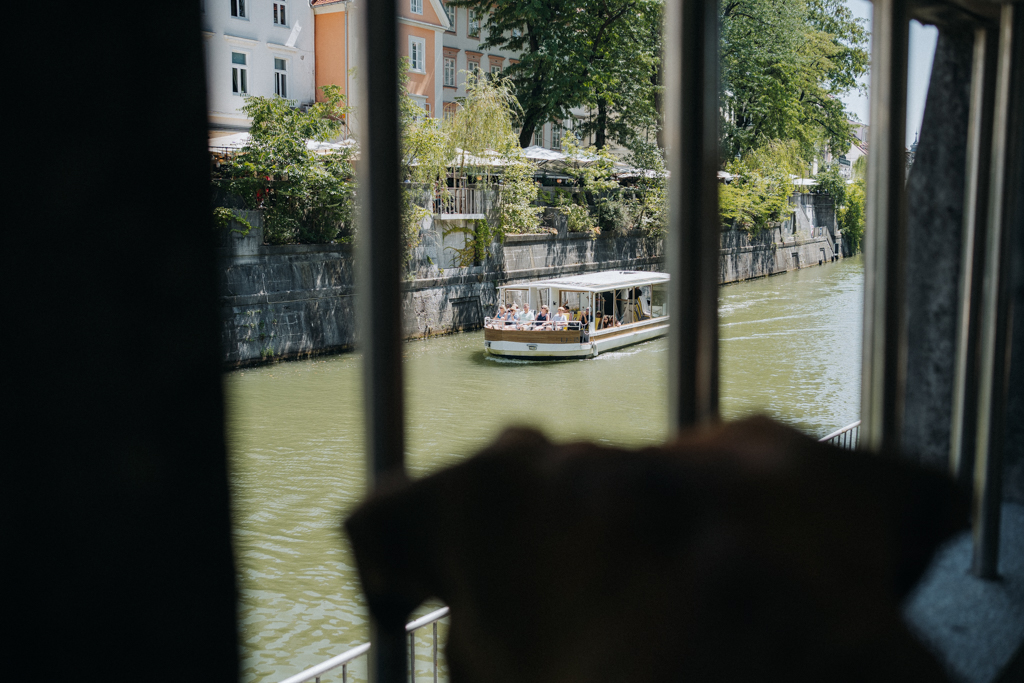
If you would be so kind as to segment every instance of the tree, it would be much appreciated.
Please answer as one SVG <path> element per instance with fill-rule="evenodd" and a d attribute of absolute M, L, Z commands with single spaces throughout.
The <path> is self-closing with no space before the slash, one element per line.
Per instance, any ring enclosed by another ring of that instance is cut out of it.
<path fill-rule="evenodd" d="M 663 0 L 642 0 L 626 4 L 628 9 L 622 20 L 615 21 L 601 34 L 602 40 L 592 42 L 587 48 L 591 53 L 591 64 L 584 103 L 594 114 L 579 127 L 579 136 L 594 135 L 594 146 L 601 150 L 613 139 L 631 150 L 655 138 L 659 128 L 659 97 L 661 90 L 662 22 Z"/>
<path fill-rule="evenodd" d="M 507 233 L 523 233 L 535 231 L 540 226 L 539 207 L 532 205 L 537 196 L 537 187 L 533 179 L 534 167 L 523 156 L 513 129 L 513 120 L 521 110 L 508 81 L 502 78 L 480 78 L 470 75 L 467 82 L 467 94 L 451 114 L 441 118 L 428 118 L 405 91 L 404 82 L 406 67 L 400 68 L 399 85 L 402 89 L 400 114 L 403 142 L 403 172 L 406 180 L 425 190 L 429 197 L 443 199 L 450 194 L 449 182 L 456 184 L 468 177 L 501 175 L 497 211 L 496 235 L 500 239 Z M 471 228 L 452 226 L 448 232 L 463 232 L 470 236 L 470 244 L 461 253 L 463 263 L 481 259 L 491 237 L 490 226 L 478 224 Z M 407 233 L 411 233 L 425 211 L 407 210 Z M 409 189 L 405 200 L 408 206 L 416 206 L 415 192 Z"/>
<path fill-rule="evenodd" d="M 830 163 L 822 167 L 818 174 L 815 175 L 815 180 L 819 189 L 833 198 L 834 203 L 837 216 L 840 209 L 846 203 L 847 191 L 846 179 L 840 173 L 838 164 Z"/>
<path fill-rule="evenodd" d="M 728 164 L 726 169 L 735 176 L 730 183 L 721 187 L 719 194 L 721 215 L 724 220 L 732 222 L 738 227 L 752 233 L 788 218 L 789 206 L 788 199 L 793 189 L 791 175 L 799 174 L 803 167 L 803 160 L 800 156 L 797 141 L 771 141 Z"/>
<path fill-rule="evenodd" d="M 597 107 L 597 117 L 589 123 L 603 148 L 608 132 L 624 136 L 654 119 L 657 76 L 657 48 L 660 42 L 660 0 L 551 0 L 528 2 L 520 0 L 450 0 L 452 5 L 466 7 L 487 18 L 487 38 L 480 44 L 484 48 L 506 49 L 520 53 L 520 62 L 506 70 L 521 107 L 519 143 L 523 147 L 528 146 L 537 128 L 549 121 L 560 121 L 569 117 L 570 108 L 589 104 Z M 627 98 L 646 103 L 625 116 Z"/>
<path fill-rule="evenodd" d="M 263 211 L 265 240 L 273 244 L 296 242 L 324 243 L 352 234 L 355 181 L 351 160 L 351 148 L 334 149 L 325 153 L 310 149 L 306 141 L 325 142 L 339 135 L 349 110 L 338 86 L 324 86 L 325 101 L 315 103 L 306 113 L 293 107 L 289 101 L 278 97 L 249 96 L 245 100 L 243 111 L 252 121 L 249 141 L 238 154 L 223 164 L 215 181 L 229 193 L 241 197 L 247 206 Z"/>
<path fill-rule="evenodd" d="M 772 140 L 796 140 L 802 156 L 810 159 L 823 147 L 838 155 L 847 152 L 852 137 L 841 95 L 858 86 L 857 78 L 866 73 L 868 61 L 867 44 L 868 33 L 861 20 L 854 18 L 842 0 L 726 0 L 721 6 L 721 101 L 725 115 L 722 124 L 723 158 L 733 158 Z"/>

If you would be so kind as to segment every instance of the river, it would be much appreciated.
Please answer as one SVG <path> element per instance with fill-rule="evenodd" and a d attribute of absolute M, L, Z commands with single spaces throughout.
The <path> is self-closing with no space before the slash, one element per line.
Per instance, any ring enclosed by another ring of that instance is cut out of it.
<path fill-rule="evenodd" d="M 225 376 L 235 549 L 239 579 L 239 613 L 243 682 L 262 683 L 277 681 L 367 640 L 366 613 L 353 563 L 340 530 L 340 521 L 365 492 L 360 356 L 348 354 L 228 372 Z M 491 359 L 483 355 L 482 331 L 407 343 L 403 348 L 406 377 L 408 468 L 417 477 L 470 456 L 507 424 L 523 424 L 541 429 L 557 441 L 584 439 L 627 445 L 655 444 L 666 437 L 667 339 L 659 339 L 587 360 L 549 363 Z M 818 437 L 859 418 L 863 264 L 860 257 L 720 288 L 722 413 L 728 418 L 764 412 Z M 420 677 L 430 677 L 428 630 L 424 628 L 417 665 Z M 350 680 L 366 681 L 364 657 L 350 670 Z"/>

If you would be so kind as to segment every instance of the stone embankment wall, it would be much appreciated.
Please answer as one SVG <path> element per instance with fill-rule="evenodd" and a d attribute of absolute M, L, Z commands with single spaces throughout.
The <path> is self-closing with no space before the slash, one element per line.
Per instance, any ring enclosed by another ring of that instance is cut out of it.
<path fill-rule="evenodd" d="M 220 250 L 224 362 L 230 366 L 341 351 L 352 348 L 355 338 L 354 257 L 351 245 L 263 246 L 259 214 L 247 211 L 245 218 L 257 228 L 245 237 L 233 232 L 226 236 Z M 558 220 L 559 234 L 508 236 L 504 244 L 492 243 L 486 259 L 470 267 L 453 267 L 454 250 L 464 247 L 466 234 L 449 229 L 457 223 L 426 220 L 420 228 L 420 246 L 414 250 L 401 310 L 406 337 L 415 338 L 480 327 L 484 317 L 497 307 L 497 285 L 603 270 L 664 270 L 663 242 L 636 236 L 603 235 L 595 239 L 566 232 Z M 829 197 L 800 194 L 795 218 L 751 238 L 743 231 L 725 230 L 722 239 L 720 282 L 725 283 L 770 275 L 830 260 L 837 248 L 834 218 Z M 381 315 L 396 314 L 382 309 Z M 462 227 L 472 230 L 468 220 Z"/>

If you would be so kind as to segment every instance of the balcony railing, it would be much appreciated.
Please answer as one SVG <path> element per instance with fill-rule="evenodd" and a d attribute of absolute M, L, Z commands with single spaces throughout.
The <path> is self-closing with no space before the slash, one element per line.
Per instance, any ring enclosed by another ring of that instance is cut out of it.
<path fill-rule="evenodd" d="M 322 675 L 341 667 L 341 683 L 347 683 L 348 667 L 349 663 L 370 651 L 372 644 L 367 642 L 290 677 L 280 683 L 304 683 L 311 680 L 320 683 Z M 433 682 L 438 683 L 438 635 L 437 622 L 449 614 L 450 608 L 443 607 L 407 624 L 406 629 L 408 636 L 408 642 L 410 663 L 409 670 L 409 683 L 415 683 L 415 631 L 428 625 L 432 625 L 432 642 Z"/>
<path fill-rule="evenodd" d="M 858 448 L 860 437 L 860 429 L 861 421 L 859 420 L 820 439 L 820 442 L 829 444 L 853 450 Z"/>

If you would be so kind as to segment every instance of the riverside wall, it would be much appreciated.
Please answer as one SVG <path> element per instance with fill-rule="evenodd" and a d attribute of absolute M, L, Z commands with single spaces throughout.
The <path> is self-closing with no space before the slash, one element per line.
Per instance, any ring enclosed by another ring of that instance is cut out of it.
<path fill-rule="evenodd" d="M 351 245 L 263 245 L 259 214 L 247 211 L 245 218 L 256 227 L 250 234 L 227 233 L 219 250 L 224 364 L 236 366 L 350 350 L 355 342 L 354 256 Z M 405 336 L 410 339 L 477 328 L 497 304 L 497 285 L 603 270 L 664 270 L 664 243 L 635 235 L 602 235 L 595 239 L 565 231 L 556 219 L 551 220 L 559 234 L 510 235 L 503 244 L 493 242 L 486 258 L 474 266 L 456 267 L 456 250 L 463 248 L 472 224 L 425 219 L 420 228 L 420 246 L 413 251 L 408 280 L 403 284 L 402 315 Z M 829 197 L 800 195 L 794 218 L 752 237 L 740 230 L 724 229 L 721 240 L 720 282 L 727 283 L 775 274 L 828 261 L 839 249 Z"/>

